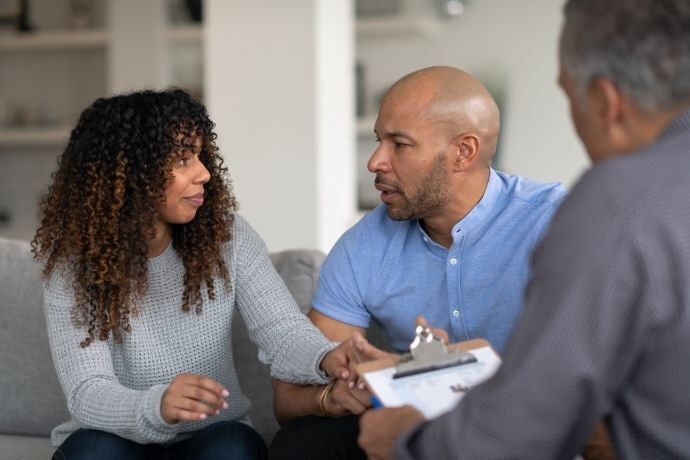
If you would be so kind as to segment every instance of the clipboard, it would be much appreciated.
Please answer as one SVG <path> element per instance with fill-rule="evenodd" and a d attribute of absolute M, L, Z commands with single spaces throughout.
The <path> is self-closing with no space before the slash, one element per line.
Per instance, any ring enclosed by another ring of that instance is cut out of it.
<path fill-rule="evenodd" d="M 490 378 L 496 371 L 501 363 L 500 357 L 485 339 L 475 339 L 457 343 L 446 347 L 438 337 L 433 336 L 429 328 L 418 326 L 416 330 L 416 336 L 410 347 L 410 355 L 398 355 L 359 364 L 356 371 L 364 378 L 372 394 L 386 407 L 397 407 L 408 404 L 413 405 L 428 419 L 434 418 L 452 409 L 473 387 Z"/>

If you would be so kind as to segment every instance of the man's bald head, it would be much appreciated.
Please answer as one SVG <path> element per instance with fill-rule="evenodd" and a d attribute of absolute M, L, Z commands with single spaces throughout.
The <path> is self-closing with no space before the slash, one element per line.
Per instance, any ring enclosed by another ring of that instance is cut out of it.
<path fill-rule="evenodd" d="M 469 132 L 475 133 L 481 141 L 480 162 L 488 164 L 496 151 L 497 139 L 500 127 L 500 117 L 498 108 L 492 96 L 482 83 L 467 72 L 451 67 L 437 66 L 416 71 L 405 76 L 392 85 L 386 94 L 383 103 L 391 103 L 395 107 L 406 108 L 414 111 L 420 119 L 445 126 L 450 137 Z"/>

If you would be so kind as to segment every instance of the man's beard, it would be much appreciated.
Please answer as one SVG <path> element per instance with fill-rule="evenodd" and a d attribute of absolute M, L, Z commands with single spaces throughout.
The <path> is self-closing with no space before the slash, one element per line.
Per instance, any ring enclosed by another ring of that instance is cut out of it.
<path fill-rule="evenodd" d="M 404 194 L 400 186 L 396 185 L 398 192 L 403 199 L 403 203 L 397 206 L 387 205 L 387 212 L 390 218 L 394 220 L 406 220 L 425 217 L 429 212 L 439 208 L 445 202 L 449 192 L 448 187 L 448 173 L 445 168 L 445 163 L 446 155 L 445 152 L 438 155 L 431 170 L 420 182 L 420 187 L 409 200 Z"/>

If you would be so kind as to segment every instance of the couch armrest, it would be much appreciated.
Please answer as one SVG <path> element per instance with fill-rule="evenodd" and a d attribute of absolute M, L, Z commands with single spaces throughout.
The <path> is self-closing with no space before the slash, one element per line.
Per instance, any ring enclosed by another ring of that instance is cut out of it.
<path fill-rule="evenodd" d="M 49 436 L 52 429 L 69 418 L 66 403 L 54 369 L 49 347 L 43 307 L 42 287 L 39 264 L 33 259 L 28 242 L 0 238 L 0 389 L 0 434 Z"/>

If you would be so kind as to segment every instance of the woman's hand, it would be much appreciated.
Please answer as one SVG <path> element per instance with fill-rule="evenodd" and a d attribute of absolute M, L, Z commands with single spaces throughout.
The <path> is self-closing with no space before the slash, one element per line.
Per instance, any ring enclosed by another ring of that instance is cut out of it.
<path fill-rule="evenodd" d="M 350 377 L 350 372 L 348 364 L 350 359 L 349 354 L 351 347 L 350 340 L 342 342 L 335 348 L 328 352 L 322 359 L 320 364 L 320 368 L 327 373 L 329 377 L 346 380 Z"/>
<path fill-rule="evenodd" d="M 161 415 L 166 422 L 171 424 L 183 421 L 203 420 L 209 416 L 219 415 L 221 410 L 229 408 L 225 398 L 230 394 L 223 386 L 208 377 L 192 374 L 179 374 L 172 381 L 163 395 L 161 402 Z"/>
<path fill-rule="evenodd" d="M 320 365 L 323 370 L 332 378 L 344 380 L 357 381 L 357 377 L 356 364 L 392 355 L 379 349 L 372 345 L 358 332 L 354 332 L 351 338 L 340 343 L 340 345 L 326 354 L 322 360 Z M 351 387 L 355 385 L 352 382 Z"/>

